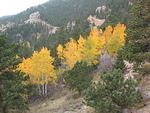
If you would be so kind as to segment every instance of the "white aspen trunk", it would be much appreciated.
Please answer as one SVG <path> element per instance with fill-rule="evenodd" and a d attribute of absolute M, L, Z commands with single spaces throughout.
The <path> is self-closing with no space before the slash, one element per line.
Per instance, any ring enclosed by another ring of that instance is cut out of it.
<path fill-rule="evenodd" d="M 42 93 L 41 88 L 40 86 L 42 85 L 38 85 L 39 95 L 43 94 Z"/>
<path fill-rule="evenodd" d="M 42 84 L 42 96 L 45 96 L 45 84 Z M 43 75 L 43 73 L 41 78 L 43 82 L 44 79 Z"/>
<path fill-rule="evenodd" d="M 47 86 L 48 84 L 46 82 L 45 87 L 45 94 L 47 97 Z"/>
<path fill-rule="evenodd" d="M 42 95 L 45 96 L 45 84 L 43 84 L 42 87 Z"/>

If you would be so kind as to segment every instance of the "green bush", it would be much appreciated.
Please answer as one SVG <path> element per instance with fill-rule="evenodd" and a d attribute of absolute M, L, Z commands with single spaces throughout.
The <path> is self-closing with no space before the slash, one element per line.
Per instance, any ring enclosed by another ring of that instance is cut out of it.
<path fill-rule="evenodd" d="M 149 64 L 145 64 L 143 65 L 141 70 L 144 75 L 149 75 L 150 73 L 150 64 L 148 63 Z"/>
<path fill-rule="evenodd" d="M 87 89 L 85 97 L 85 103 L 89 106 L 93 107 L 99 113 L 121 113 L 123 108 L 126 108 L 134 106 L 142 100 L 142 96 L 140 92 L 136 88 L 137 82 L 136 84 L 135 80 L 129 79 L 125 80 L 123 76 L 122 71 L 118 69 L 118 70 L 116 69 L 112 72 L 108 72 L 101 75 L 101 77 L 102 81 L 97 84 L 93 84 Z"/>
<path fill-rule="evenodd" d="M 69 87 L 71 89 L 79 92 L 80 95 L 81 93 L 84 89 L 88 88 L 91 83 L 92 77 L 90 74 L 91 74 L 93 67 L 89 66 L 84 62 L 77 62 L 73 68 L 73 69 L 66 72 L 65 73 L 65 78 L 64 76 L 65 81 Z"/>

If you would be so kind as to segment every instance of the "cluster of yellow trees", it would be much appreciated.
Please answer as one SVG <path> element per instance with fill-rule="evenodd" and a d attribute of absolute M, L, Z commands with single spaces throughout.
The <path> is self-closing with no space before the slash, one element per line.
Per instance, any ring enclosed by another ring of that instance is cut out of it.
<path fill-rule="evenodd" d="M 88 63 L 90 65 L 94 65 L 98 63 L 99 59 L 99 58 L 102 54 L 107 53 L 111 55 L 112 56 L 116 56 L 117 54 L 118 49 L 125 44 L 125 35 L 126 37 L 125 31 L 126 27 L 122 24 L 119 24 L 114 27 L 109 26 L 103 31 L 96 28 L 93 28 L 87 38 L 80 36 L 78 41 L 72 39 L 63 46 L 62 45 L 58 45 L 57 50 L 57 54 L 59 59 L 60 57 L 62 64 L 66 66 L 66 69 L 70 69 L 79 61 L 84 61 Z M 46 93 L 45 88 L 46 90 L 46 84 L 50 81 L 55 81 L 57 77 L 56 72 L 53 65 L 54 60 L 55 59 L 51 57 L 50 52 L 51 51 L 46 48 L 42 48 L 41 51 L 35 51 L 31 57 L 26 59 L 23 58 L 23 62 L 18 65 L 18 70 L 25 73 L 26 75 L 30 77 L 30 81 L 34 84 L 43 85 L 42 90 L 44 95 Z"/>
<path fill-rule="evenodd" d="M 96 28 L 93 28 L 90 33 L 87 39 L 80 36 L 79 40 L 75 41 L 77 40 L 70 39 L 70 41 L 65 44 L 63 48 L 62 44 L 57 47 L 57 53 L 62 62 L 62 64 L 66 65 L 69 69 L 72 68 L 77 61 L 85 61 L 90 65 L 97 64 L 99 60 L 99 56 L 105 53 L 107 53 L 111 55 L 112 56 L 116 56 L 117 54 L 118 49 L 125 44 L 125 35 L 126 37 L 125 31 L 126 27 L 122 24 L 118 24 L 117 26 L 113 28 L 110 26 L 107 27 L 103 33 L 103 31 Z"/>

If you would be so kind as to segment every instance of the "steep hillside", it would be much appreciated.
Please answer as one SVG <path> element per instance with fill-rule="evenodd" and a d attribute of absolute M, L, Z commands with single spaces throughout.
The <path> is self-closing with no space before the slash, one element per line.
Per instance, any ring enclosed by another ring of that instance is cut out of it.
<path fill-rule="evenodd" d="M 92 25 L 100 27 L 105 26 L 109 24 L 113 25 L 120 22 L 121 23 L 126 23 L 128 19 L 128 12 L 132 5 L 132 0 L 51 0 L 41 5 L 27 9 L 27 10 L 16 15 L 0 18 L 0 32 L 1 32 L 7 35 L 12 42 L 22 42 L 27 41 L 30 43 L 30 47 L 34 50 L 35 49 L 41 48 L 41 46 L 47 46 L 51 48 L 53 48 L 59 43 L 63 43 L 69 39 L 70 37 L 74 37 L 77 38 L 79 34 L 86 35 Z"/>

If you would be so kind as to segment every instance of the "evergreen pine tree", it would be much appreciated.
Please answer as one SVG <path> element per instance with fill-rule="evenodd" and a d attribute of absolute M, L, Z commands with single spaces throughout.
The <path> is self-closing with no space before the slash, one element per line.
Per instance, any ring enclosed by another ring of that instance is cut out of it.
<path fill-rule="evenodd" d="M 116 62 L 117 67 L 120 67 L 120 64 L 123 64 L 123 60 L 127 60 L 131 62 L 135 62 L 138 63 L 146 61 L 150 62 L 150 0 L 137 0 L 137 1 L 135 5 L 132 9 L 131 14 L 131 18 L 128 24 L 127 37 L 126 45 L 124 46 L 120 52 L 122 54 L 119 54 L 117 64 Z"/>
<path fill-rule="evenodd" d="M 16 112 L 22 112 L 28 109 L 27 104 L 27 96 L 28 92 L 27 88 L 28 86 L 23 84 L 22 82 L 26 80 L 19 72 L 14 72 L 14 70 L 18 62 L 16 59 L 16 55 L 18 48 L 18 46 L 9 44 L 6 40 L 6 37 L 0 35 L 0 112 L 4 113 L 8 113 L 13 111 Z"/>
<path fill-rule="evenodd" d="M 138 104 L 142 99 L 142 95 L 140 91 L 136 89 L 137 85 L 137 81 L 136 83 L 135 80 L 128 78 L 130 79 L 125 80 L 122 72 L 120 69 L 116 69 L 111 72 L 108 72 L 101 75 L 101 80 L 99 83 L 93 84 L 87 89 L 85 97 L 85 103 L 89 106 L 94 108 L 97 112 L 98 113 L 122 113 L 122 109 L 132 107 Z"/>
<path fill-rule="evenodd" d="M 83 62 L 77 62 L 73 68 L 71 69 L 73 70 L 70 70 L 64 73 L 65 74 L 65 78 L 64 76 L 66 82 L 70 89 L 77 91 L 78 91 L 78 92 L 81 96 L 82 91 L 88 88 L 89 85 L 91 84 L 92 76 L 90 75 L 93 69 L 93 68 L 92 66 L 88 66 L 87 63 Z"/>

